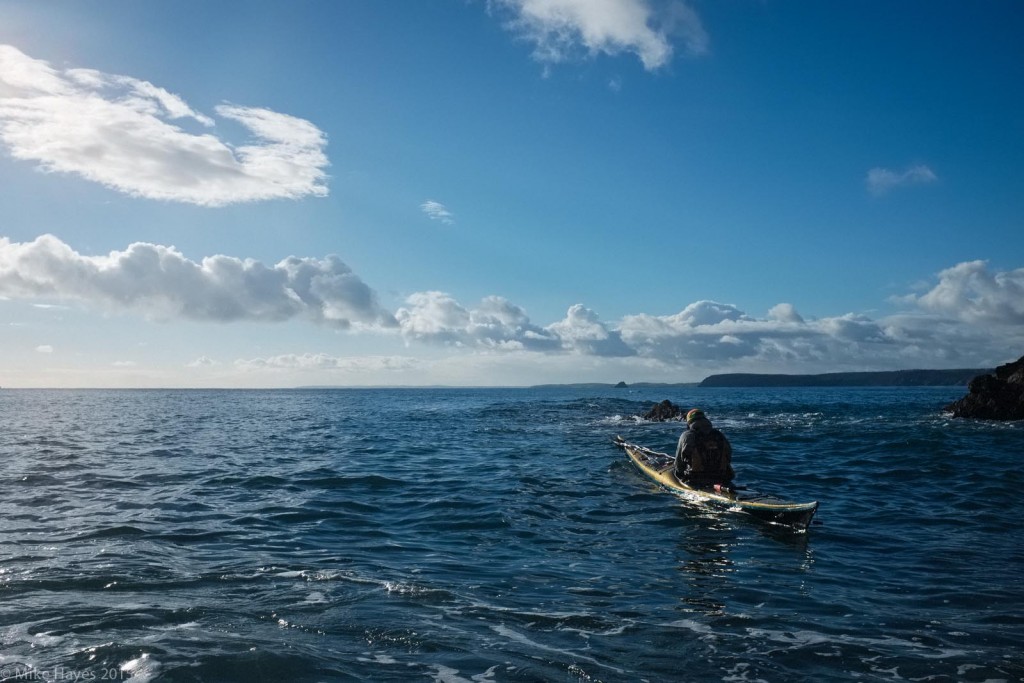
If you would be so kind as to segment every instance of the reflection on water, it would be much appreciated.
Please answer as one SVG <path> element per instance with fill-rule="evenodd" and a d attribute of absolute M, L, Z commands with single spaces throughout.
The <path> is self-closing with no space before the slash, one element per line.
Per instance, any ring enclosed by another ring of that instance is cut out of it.
<path fill-rule="evenodd" d="M 744 581 L 744 569 L 749 570 L 753 564 L 760 568 L 774 566 L 779 573 L 785 575 L 804 575 L 812 570 L 814 563 L 813 551 L 810 547 L 808 534 L 795 532 L 787 527 L 760 524 L 751 527 L 742 516 L 724 512 L 708 513 L 706 509 L 696 516 L 689 505 L 683 505 L 682 513 L 689 524 L 679 532 L 686 535 L 677 544 L 677 567 L 679 582 L 679 600 L 684 611 L 712 617 L 727 616 L 730 599 L 751 589 Z M 744 542 L 745 533 L 755 527 L 760 535 L 772 539 L 771 552 L 757 557 L 749 557 L 749 542 Z M 746 600 L 741 600 L 745 610 L 750 607 Z"/>
<path fill-rule="evenodd" d="M 714 519 L 698 519 L 696 525 L 689 530 L 691 535 L 681 540 L 678 545 L 681 600 L 684 611 L 711 616 L 725 615 L 726 607 L 724 600 L 730 588 L 731 577 L 736 571 L 735 562 L 730 556 L 738 543 L 735 530 L 730 523 L 720 518 Z"/>

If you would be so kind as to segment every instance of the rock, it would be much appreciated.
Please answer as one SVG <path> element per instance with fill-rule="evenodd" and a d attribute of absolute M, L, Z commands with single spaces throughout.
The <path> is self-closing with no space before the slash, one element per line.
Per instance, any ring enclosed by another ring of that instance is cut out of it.
<path fill-rule="evenodd" d="M 682 420 L 684 416 L 684 411 L 667 399 L 659 403 L 654 405 L 647 413 L 642 416 L 644 420 L 655 421 L 663 421 Z"/>
<path fill-rule="evenodd" d="M 613 387 L 617 389 L 628 388 L 628 386 L 624 381 L 620 381 Z"/>
<path fill-rule="evenodd" d="M 979 375 L 969 382 L 968 395 L 943 408 L 955 417 L 997 420 L 1024 420 L 1024 356 L 1016 361 L 996 368 L 993 374 Z"/>

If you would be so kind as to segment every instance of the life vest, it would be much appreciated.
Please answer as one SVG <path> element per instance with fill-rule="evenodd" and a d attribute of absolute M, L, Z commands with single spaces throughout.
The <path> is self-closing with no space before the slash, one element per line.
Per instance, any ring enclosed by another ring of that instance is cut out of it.
<path fill-rule="evenodd" d="M 722 432 L 717 429 L 713 429 L 708 432 L 694 432 L 695 436 L 694 449 L 690 457 L 686 473 L 687 479 L 694 481 L 728 481 L 732 479 L 731 458 L 727 452 L 726 439 Z"/>

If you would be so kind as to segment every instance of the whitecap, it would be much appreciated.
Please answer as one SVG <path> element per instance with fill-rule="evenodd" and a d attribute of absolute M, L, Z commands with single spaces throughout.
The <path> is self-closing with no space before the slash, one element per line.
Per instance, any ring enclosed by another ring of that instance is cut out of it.
<path fill-rule="evenodd" d="M 435 671 L 434 680 L 443 683 L 481 683 L 494 680 L 494 673 L 498 666 L 492 666 L 482 673 L 475 675 L 468 679 L 461 676 L 459 670 L 442 665 L 434 665 Z"/>
<path fill-rule="evenodd" d="M 48 633 L 37 633 L 33 635 L 33 640 L 32 642 L 33 646 L 41 646 L 46 647 L 58 644 L 64 641 L 64 636 L 55 636 Z"/>
<path fill-rule="evenodd" d="M 160 663 L 150 657 L 149 653 L 145 653 L 138 657 L 121 664 L 120 669 L 123 673 L 129 674 L 132 680 L 142 683 L 147 683 L 155 679 L 158 675 L 161 668 Z"/>
<path fill-rule="evenodd" d="M 707 625 L 693 620 L 685 619 L 668 623 L 666 626 L 677 628 L 683 628 L 699 634 L 708 635 L 715 635 L 714 631 Z"/>
<path fill-rule="evenodd" d="M 367 663 L 374 663 L 388 665 L 392 665 L 401 663 L 396 659 L 388 655 L 377 653 L 366 653 L 366 656 L 357 657 L 357 661 Z"/>
<path fill-rule="evenodd" d="M 429 588 L 406 583 L 384 580 L 382 584 L 385 590 L 389 593 L 396 593 L 400 595 L 419 595 L 445 592 L 440 589 Z"/>
<path fill-rule="evenodd" d="M 440 683 L 472 683 L 471 680 L 459 676 L 459 670 L 441 665 L 435 665 L 435 672 L 432 680 L 438 681 Z"/>
<path fill-rule="evenodd" d="M 612 425 L 611 426 L 626 424 L 630 425 L 651 424 L 653 422 L 638 415 L 629 415 L 625 416 L 617 414 L 595 420 L 592 424 L 596 426 Z"/>
<path fill-rule="evenodd" d="M 178 624 L 171 624 L 151 626 L 151 630 L 168 632 L 166 631 L 192 630 L 197 630 L 201 628 L 200 622 L 196 621 L 187 622 Z"/>

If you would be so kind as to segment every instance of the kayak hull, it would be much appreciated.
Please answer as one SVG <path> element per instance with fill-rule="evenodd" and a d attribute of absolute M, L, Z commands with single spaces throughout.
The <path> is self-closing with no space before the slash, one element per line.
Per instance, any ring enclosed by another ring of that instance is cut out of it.
<path fill-rule="evenodd" d="M 808 528 L 818 508 L 818 501 L 798 503 L 747 490 L 716 490 L 708 488 L 696 488 L 681 481 L 675 476 L 672 456 L 626 442 L 620 437 L 615 437 L 615 444 L 622 448 L 635 466 L 644 474 L 663 488 L 678 495 L 722 509 L 740 511 L 772 524 L 781 525 L 804 531 Z"/>

